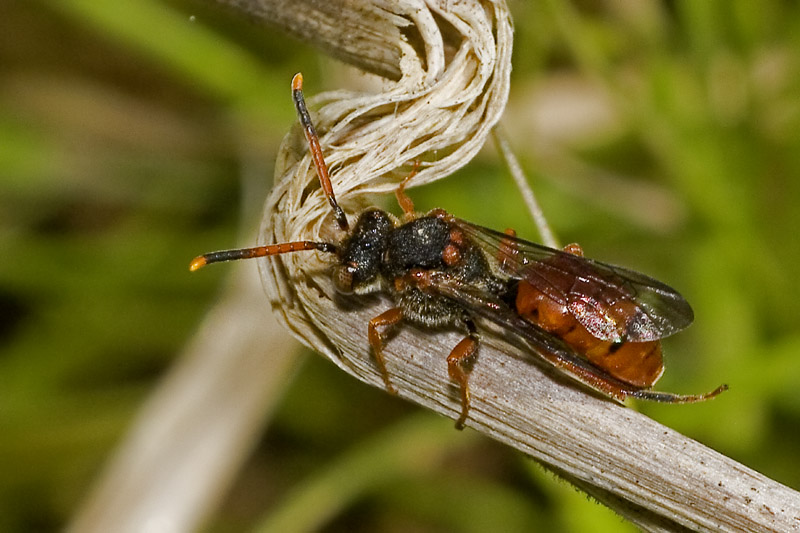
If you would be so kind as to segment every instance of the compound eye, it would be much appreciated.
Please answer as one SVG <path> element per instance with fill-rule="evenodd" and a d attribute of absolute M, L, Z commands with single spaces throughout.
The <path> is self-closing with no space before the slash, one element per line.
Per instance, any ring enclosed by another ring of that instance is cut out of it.
<path fill-rule="evenodd" d="M 342 294 L 350 294 L 353 292 L 354 276 L 356 269 L 353 265 L 336 265 L 332 272 L 332 279 L 337 291 Z"/>

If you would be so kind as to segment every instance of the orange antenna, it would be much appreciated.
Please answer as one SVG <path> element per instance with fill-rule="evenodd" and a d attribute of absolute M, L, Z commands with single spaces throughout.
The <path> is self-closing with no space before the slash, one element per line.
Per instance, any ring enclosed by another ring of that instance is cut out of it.
<path fill-rule="evenodd" d="M 297 73 L 292 80 L 292 95 L 300 122 L 303 127 L 304 133 L 309 146 L 313 161 L 323 190 L 333 210 L 337 222 L 342 230 L 347 231 L 349 226 L 345 213 L 336 201 L 326 164 L 324 160 L 318 136 L 312 123 L 311 118 L 305 103 L 302 91 L 303 77 L 301 73 Z"/>
<path fill-rule="evenodd" d="M 309 241 L 295 241 L 297 242 L 282 243 L 250 248 L 228 250 L 208 253 L 197 257 L 190 263 L 190 271 L 195 271 L 208 264 L 234 260 L 254 258 L 308 250 L 317 250 L 330 253 L 336 253 L 337 249 L 335 245 L 329 243 Z"/>

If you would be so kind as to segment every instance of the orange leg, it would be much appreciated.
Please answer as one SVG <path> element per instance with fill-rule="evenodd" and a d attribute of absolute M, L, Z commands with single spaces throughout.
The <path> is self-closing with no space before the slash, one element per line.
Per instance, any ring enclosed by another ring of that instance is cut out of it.
<path fill-rule="evenodd" d="M 420 161 L 415 159 L 412 172 L 401 182 L 396 191 L 396 197 L 398 202 L 404 213 L 406 221 L 414 220 L 414 204 L 410 197 L 406 195 L 405 190 L 406 187 L 412 178 L 416 176 L 420 165 Z"/>
<path fill-rule="evenodd" d="M 461 392 L 461 414 L 455 425 L 456 429 L 463 429 L 466 420 L 468 416 L 470 401 L 470 395 L 468 383 L 469 378 L 469 374 L 465 367 L 472 362 L 478 348 L 478 341 L 475 335 L 475 326 L 470 322 L 468 326 L 470 334 L 459 342 L 453 349 L 447 358 L 448 372 L 450 378 L 458 384 Z"/>
<path fill-rule="evenodd" d="M 383 336 L 378 328 L 387 328 L 397 325 L 403 318 L 403 314 L 401 308 L 392 308 L 377 316 L 369 321 L 368 330 L 368 336 L 369 342 L 374 352 L 378 366 L 386 386 L 387 391 L 392 394 L 396 394 L 396 390 L 390 381 L 384 358 L 382 353 L 383 341 Z"/>
<path fill-rule="evenodd" d="M 694 403 L 708 400 L 727 390 L 729 386 L 723 385 L 708 393 L 697 395 L 682 395 L 645 389 L 631 385 L 609 376 L 605 376 L 589 367 L 581 365 L 550 352 L 543 351 L 539 354 L 555 367 L 574 379 L 595 390 L 621 403 L 629 397 L 664 403 Z"/>
<path fill-rule="evenodd" d="M 584 255 L 582 248 L 578 243 L 571 243 L 564 246 L 563 251 L 567 253 L 581 257 L 585 256 Z"/>

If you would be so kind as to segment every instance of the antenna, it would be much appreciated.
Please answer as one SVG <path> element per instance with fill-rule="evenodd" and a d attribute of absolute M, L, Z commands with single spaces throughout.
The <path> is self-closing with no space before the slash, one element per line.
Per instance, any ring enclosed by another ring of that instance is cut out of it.
<path fill-rule="evenodd" d="M 308 250 L 317 250 L 330 253 L 337 253 L 337 247 L 331 243 L 308 241 L 295 241 L 297 242 L 282 243 L 249 248 L 228 250 L 208 253 L 197 257 L 190 263 L 190 271 L 195 271 L 208 264 L 236 260 L 261 257 Z"/>
<path fill-rule="evenodd" d="M 324 160 L 319 140 L 305 103 L 302 90 L 303 78 L 302 73 L 296 73 L 292 80 L 292 95 L 300 122 L 303 127 L 304 133 L 309 146 L 313 161 L 323 190 L 333 210 L 337 222 L 342 230 L 347 231 L 349 226 L 345 213 L 336 201 L 329 175 L 328 169 Z"/>
<path fill-rule="evenodd" d="M 312 122 L 304 100 L 302 89 L 303 77 L 301 73 L 297 73 L 292 80 L 292 97 L 309 146 L 313 161 L 323 190 L 333 210 L 337 223 L 343 231 L 349 231 L 349 225 L 345 214 L 336 201 L 326 164 L 323 157 L 319 139 Z M 334 244 L 322 242 L 308 241 L 295 241 L 297 242 L 281 243 L 250 248 L 227 250 L 208 253 L 197 257 L 190 263 L 190 271 L 195 271 L 208 264 L 236 260 L 261 257 L 308 250 L 317 250 L 335 254 L 339 251 Z"/>

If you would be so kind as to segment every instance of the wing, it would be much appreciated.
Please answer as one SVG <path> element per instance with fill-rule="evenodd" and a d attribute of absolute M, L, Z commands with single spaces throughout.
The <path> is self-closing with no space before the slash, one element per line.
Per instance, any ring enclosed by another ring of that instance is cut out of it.
<path fill-rule="evenodd" d="M 691 307 L 677 291 L 654 279 L 634 271 L 600 262 L 533 243 L 457 219 L 453 222 L 475 243 L 482 248 L 499 273 L 509 278 L 526 282 L 550 299 L 567 307 L 572 315 L 596 338 L 614 342 L 630 341 L 635 342 L 653 341 L 680 331 L 690 325 L 694 317 Z"/>

